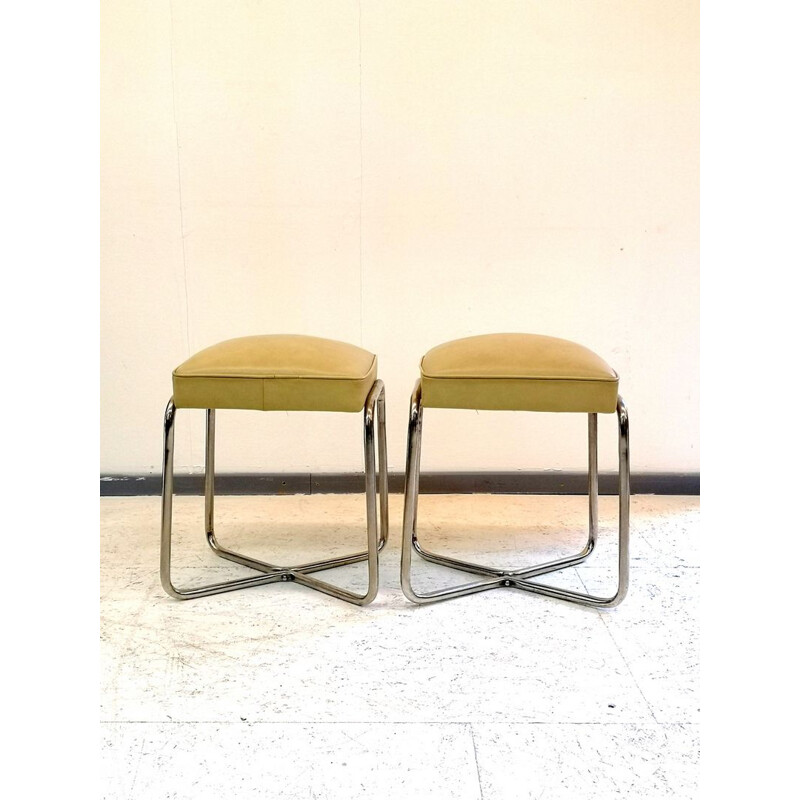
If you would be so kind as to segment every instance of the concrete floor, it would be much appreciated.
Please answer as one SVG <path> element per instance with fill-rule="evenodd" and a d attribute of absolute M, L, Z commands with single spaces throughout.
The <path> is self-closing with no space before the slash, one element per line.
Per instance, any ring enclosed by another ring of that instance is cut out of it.
<path fill-rule="evenodd" d="M 634 496 L 631 513 L 631 590 L 619 608 L 602 612 L 506 588 L 423 607 L 406 602 L 398 586 L 402 496 L 390 495 L 391 539 L 381 558 L 381 590 L 374 604 L 362 609 L 288 582 L 184 602 L 173 601 L 161 589 L 158 576 L 160 498 L 108 498 L 101 500 L 102 757 L 105 798 L 297 798 L 479 800 L 696 797 L 698 770 L 698 701 L 699 498 Z M 585 538 L 587 504 L 581 496 L 421 496 L 419 537 L 430 548 L 484 563 L 519 567 L 580 550 Z M 292 563 L 364 549 L 363 495 L 216 498 L 217 533 L 223 544 L 276 563 Z M 254 573 L 216 558 L 204 543 L 202 497 L 177 497 L 175 503 L 174 578 L 179 587 Z M 601 497 L 599 546 L 587 564 L 545 577 L 552 584 L 610 595 L 615 577 L 616 498 Z M 421 589 L 469 580 L 469 576 L 416 560 L 414 579 Z M 354 589 L 365 584 L 365 564 L 325 572 L 323 576 Z"/>

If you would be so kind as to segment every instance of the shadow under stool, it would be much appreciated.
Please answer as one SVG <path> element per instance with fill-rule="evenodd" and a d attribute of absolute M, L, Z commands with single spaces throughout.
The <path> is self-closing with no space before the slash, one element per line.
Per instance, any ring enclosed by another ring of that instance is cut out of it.
<path fill-rule="evenodd" d="M 563 339 L 532 334 L 512 333 L 468 337 L 435 347 L 422 358 L 419 379 L 411 396 L 408 433 L 401 569 L 401 586 L 406 598 L 416 603 L 429 603 L 502 587 L 511 587 L 585 605 L 610 608 L 620 604 L 627 593 L 629 577 L 629 522 L 630 484 L 628 410 L 618 392 L 619 376 L 603 359 L 585 347 Z M 529 567 L 510 570 L 481 565 L 425 550 L 417 537 L 417 522 L 423 407 L 458 409 L 588 413 L 589 467 L 589 531 L 587 545 L 577 554 Z M 597 414 L 616 412 L 618 422 L 619 542 L 617 591 L 610 597 L 600 597 L 541 584 L 529 579 L 579 564 L 593 552 L 597 539 L 598 497 L 597 440 Z M 480 580 L 426 593 L 416 592 L 412 585 L 412 550 L 427 561 L 482 576 Z"/>
<path fill-rule="evenodd" d="M 300 335 L 264 335 L 238 338 L 219 343 L 192 356 L 173 371 L 173 396 L 167 404 L 164 422 L 164 442 L 160 573 L 163 589 L 174 599 L 189 599 L 281 581 L 293 581 L 349 602 L 364 606 L 373 600 L 378 590 L 378 555 L 388 536 L 388 487 L 385 421 L 385 393 L 382 381 L 377 378 L 377 359 L 372 353 L 347 343 Z M 214 531 L 214 454 L 216 409 L 363 412 L 363 430 L 366 496 L 367 551 L 290 566 L 274 565 L 228 549 L 219 544 Z M 205 527 L 207 542 L 217 556 L 256 570 L 257 576 L 180 590 L 172 583 L 171 566 L 174 441 L 176 412 L 181 408 L 206 408 L 205 493 Z M 363 596 L 316 578 L 313 573 L 364 561 L 368 563 L 368 588 Z M 379 479 L 376 473 L 375 424 L 378 428 Z M 378 517 L 378 494 L 380 498 L 380 531 Z"/>

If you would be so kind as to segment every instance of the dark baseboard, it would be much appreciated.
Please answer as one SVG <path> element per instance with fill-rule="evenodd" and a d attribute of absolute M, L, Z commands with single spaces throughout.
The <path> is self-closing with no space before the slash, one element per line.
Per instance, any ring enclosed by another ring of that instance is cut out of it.
<path fill-rule="evenodd" d="M 419 491 L 424 494 L 451 494 L 482 493 L 505 494 L 556 494 L 579 495 L 587 493 L 587 473 L 570 472 L 443 472 L 421 474 Z M 352 473 L 242 474 L 218 474 L 215 479 L 215 492 L 220 495 L 267 495 L 352 493 L 364 491 L 364 476 Z M 633 494 L 700 495 L 700 473 L 671 473 L 637 473 L 631 475 L 631 490 Z M 100 496 L 136 496 L 161 495 L 161 475 L 110 475 L 100 477 Z M 176 475 L 174 481 L 176 494 L 203 494 L 203 475 Z M 613 495 L 617 493 L 617 478 L 615 473 L 601 473 L 599 477 L 599 494 Z M 404 487 L 404 474 L 389 473 L 389 492 L 401 493 Z"/>

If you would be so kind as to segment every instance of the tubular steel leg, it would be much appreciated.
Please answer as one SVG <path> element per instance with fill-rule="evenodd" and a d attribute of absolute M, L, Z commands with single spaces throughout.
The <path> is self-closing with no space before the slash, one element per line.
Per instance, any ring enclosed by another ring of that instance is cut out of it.
<path fill-rule="evenodd" d="M 388 537 L 388 468 L 386 456 L 385 393 L 383 382 L 378 379 L 372 387 L 364 408 L 365 481 L 367 498 L 368 550 L 364 552 L 285 567 L 268 563 L 225 548 L 219 544 L 214 531 L 214 489 L 215 409 L 207 409 L 205 476 L 205 523 L 207 541 L 212 550 L 220 557 L 259 571 L 261 575 L 251 578 L 184 591 L 176 591 L 169 578 L 169 538 L 171 534 L 173 425 L 175 410 L 171 400 L 168 405 L 165 426 L 165 456 L 162 519 L 162 584 L 169 595 L 178 599 L 187 599 L 260 584 L 291 580 L 359 605 L 366 605 L 374 599 L 378 586 L 378 554 L 384 547 Z M 312 573 L 360 562 L 368 560 L 369 582 L 367 591 L 363 596 L 307 576 Z M 378 452 L 381 473 L 376 477 L 375 417 L 378 421 Z M 376 501 L 378 492 L 380 496 L 380 539 Z"/>
<path fill-rule="evenodd" d="M 292 575 L 297 582 L 338 598 L 360 605 L 367 605 L 375 598 L 378 588 L 379 566 L 378 562 L 379 546 L 377 496 L 375 421 L 378 399 L 384 392 L 383 383 L 377 380 L 366 401 L 364 411 L 364 451 L 368 549 L 367 553 L 368 567 L 368 587 L 366 593 L 362 595 L 357 594 L 312 577 L 305 570 L 291 569 Z M 385 474 L 385 466 L 382 462 L 381 467 Z M 383 475 L 381 481 L 388 480 Z"/>
<path fill-rule="evenodd" d="M 380 502 L 380 530 L 379 549 L 383 549 L 388 538 L 389 522 L 388 493 L 388 465 L 386 432 L 385 391 L 381 381 L 377 405 L 378 427 L 379 482 Z"/>
<path fill-rule="evenodd" d="M 207 409 L 206 426 L 205 475 L 205 511 L 206 535 L 209 546 L 219 557 L 265 573 L 282 572 L 281 567 L 246 556 L 228 549 L 219 544 L 214 531 L 214 496 L 215 474 L 215 409 Z"/>
<path fill-rule="evenodd" d="M 412 544 L 416 537 L 416 526 L 418 505 L 422 423 L 421 384 L 417 381 L 411 397 L 409 421 L 404 502 L 404 514 L 401 559 L 401 585 L 404 595 L 411 601 L 421 604 L 474 593 L 501 586 L 505 581 L 496 578 L 469 583 L 427 594 L 416 593 L 411 584 L 411 562 Z"/>
<path fill-rule="evenodd" d="M 589 470 L 589 484 L 588 488 L 589 498 L 589 537 L 586 548 L 588 550 L 587 556 L 593 551 L 597 540 L 598 516 L 598 421 L 596 413 L 592 413 L 588 415 L 589 424 L 588 428 Z"/>
<path fill-rule="evenodd" d="M 510 570 L 490 567 L 444 556 L 424 549 L 418 541 L 416 530 L 418 502 L 422 425 L 421 383 L 417 382 L 411 400 L 408 440 L 402 555 L 401 560 L 401 585 L 406 598 L 418 603 L 426 603 L 460 596 L 500 586 L 510 586 L 584 604 L 609 608 L 619 604 L 627 593 L 628 578 L 629 484 L 628 425 L 627 411 L 622 398 L 618 398 L 617 412 L 619 420 L 620 542 L 620 562 L 618 591 L 612 598 L 600 598 L 541 585 L 524 579 L 564 569 L 582 562 L 594 551 L 597 539 L 598 499 L 597 414 L 589 414 L 588 438 L 589 450 L 589 533 L 587 544 L 578 554 L 532 567 Z M 422 595 L 413 590 L 410 577 L 412 549 L 429 562 L 492 578 Z"/>
<path fill-rule="evenodd" d="M 160 572 L 161 582 L 166 593 L 176 599 L 188 599 L 201 597 L 253 586 L 266 584 L 281 580 L 281 575 L 259 575 L 254 577 L 213 584 L 191 589 L 179 590 L 173 584 L 171 578 L 171 545 L 172 523 L 174 447 L 174 426 L 176 409 L 171 398 L 166 407 L 164 426 L 164 448 L 162 496 L 161 545 Z"/>
<path fill-rule="evenodd" d="M 589 606 L 604 608 L 612 608 L 620 604 L 627 594 L 629 583 L 629 527 L 630 481 L 629 428 L 628 412 L 622 398 L 618 396 L 617 405 L 618 430 L 619 476 L 619 541 L 617 590 L 613 596 L 605 598 L 556 588 L 522 580 L 513 581 L 513 585 L 521 589 Z"/>

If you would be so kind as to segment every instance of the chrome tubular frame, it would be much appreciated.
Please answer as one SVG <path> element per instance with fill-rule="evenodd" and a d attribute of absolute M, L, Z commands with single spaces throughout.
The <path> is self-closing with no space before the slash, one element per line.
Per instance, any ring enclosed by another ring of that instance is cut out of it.
<path fill-rule="evenodd" d="M 367 532 L 367 550 L 350 555 L 291 566 L 274 565 L 230 550 L 219 544 L 214 529 L 215 409 L 207 409 L 205 469 L 205 526 L 207 542 L 218 557 L 255 569 L 259 574 L 253 577 L 180 590 L 173 585 L 171 577 L 171 551 L 175 408 L 171 398 L 165 411 L 160 573 L 163 589 L 172 597 L 178 599 L 197 598 L 248 587 L 283 581 L 293 581 L 346 601 L 359 605 L 368 605 L 377 595 L 379 574 L 378 555 L 386 544 L 388 533 L 388 482 L 385 413 L 385 393 L 383 381 L 376 380 L 364 405 L 364 444 Z M 363 561 L 368 561 L 368 586 L 365 594 L 360 595 L 315 578 L 310 574 Z M 375 424 L 377 419 L 378 431 L 377 456 L 380 467 L 376 469 Z M 378 519 L 378 495 L 380 499 L 380 515 Z"/>
<path fill-rule="evenodd" d="M 401 586 L 406 597 L 416 603 L 423 604 L 453 598 L 500 587 L 512 587 L 589 606 L 611 608 L 621 603 L 627 593 L 629 578 L 629 507 L 630 499 L 629 476 L 629 430 L 627 409 L 621 397 L 617 399 L 617 413 L 619 430 L 619 558 L 617 591 L 610 597 L 599 597 L 544 585 L 527 579 L 573 566 L 582 562 L 593 552 L 597 539 L 598 498 L 597 433 L 597 413 L 589 413 L 589 438 L 589 533 L 587 543 L 579 553 L 535 566 L 511 570 L 490 567 L 444 556 L 425 549 L 418 541 L 417 526 L 423 407 L 420 384 L 418 380 L 411 397 L 409 421 L 401 563 Z M 423 594 L 416 592 L 411 585 L 412 549 L 427 561 L 485 577 L 480 580 Z"/>

